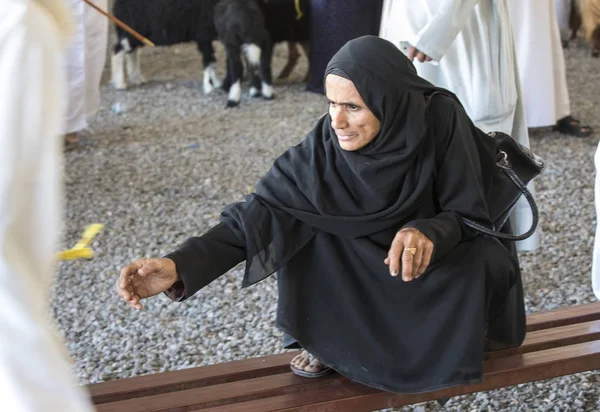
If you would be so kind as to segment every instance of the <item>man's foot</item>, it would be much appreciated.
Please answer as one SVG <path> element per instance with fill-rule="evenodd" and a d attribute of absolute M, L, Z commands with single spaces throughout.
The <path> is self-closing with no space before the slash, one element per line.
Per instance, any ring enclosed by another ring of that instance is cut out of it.
<path fill-rule="evenodd" d="M 585 125 L 581 125 L 581 122 L 577 119 L 569 115 L 563 118 L 558 120 L 556 125 L 552 129 L 564 134 L 573 136 L 578 137 L 588 137 L 593 133 L 593 129 L 589 126 Z"/>
<path fill-rule="evenodd" d="M 65 135 L 65 142 L 68 144 L 78 144 L 80 140 L 79 137 L 79 133 L 77 132 L 73 132 Z"/>
<path fill-rule="evenodd" d="M 297 375 L 308 378 L 317 378 L 332 373 L 334 370 L 328 367 L 315 357 L 305 350 L 303 350 L 300 354 L 293 358 L 290 364 L 291 370 Z"/>
<path fill-rule="evenodd" d="M 78 132 L 73 132 L 65 135 L 64 136 L 64 150 L 67 151 L 71 151 L 79 147 L 80 143 L 80 136 Z"/>

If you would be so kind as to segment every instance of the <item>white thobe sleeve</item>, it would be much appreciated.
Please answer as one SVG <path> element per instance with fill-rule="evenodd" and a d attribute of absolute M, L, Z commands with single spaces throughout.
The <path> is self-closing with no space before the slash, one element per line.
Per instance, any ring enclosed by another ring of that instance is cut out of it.
<path fill-rule="evenodd" d="M 3 411 L 36 412 L 86 412 L 92 410 L 83 388 L 78 387 L 70 369 L 65 350 L 61 345 L 49 321 L 48 294 L 54 271 L 54 257 L 56 250 L 61 207 L 60 202 L 62 144 L 59 132 L 64 113 L 60 104 L 64 97 L 65 83 L 57 25 L 49 18 L 49 14 L 32 2 L 0 1 L 0 46 L 0 395 Z"/>
<path fill-rule="evenodd" d="M 475 7 L 479 0 L 414 0 L 406 1 L 388 0 L 389 19 L 396 19 L 396 21 L 388 21 L 387 27 L 398 27 L 398 34 L 405 49 L 410 44 L 436 61 L 441 60 L 447 50 L 473 14 Z"/>

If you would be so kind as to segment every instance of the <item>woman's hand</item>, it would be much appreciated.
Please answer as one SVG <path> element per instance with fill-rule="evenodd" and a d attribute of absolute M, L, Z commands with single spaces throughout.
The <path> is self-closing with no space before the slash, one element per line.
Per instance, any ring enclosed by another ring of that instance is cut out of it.
<path fill-rule="evenodd" d="M 139 310 L 143 308 L 139 300 L 156 295 L 167 290 L 178 280 L 178 276 L 175 263 L 171 259 L 163 258 L 152 258 L 150 259 L 139 259 L 122 268 L 116 283 L 116 289 L 119 296 L 128 303 L 130 307 Z"/>
<path fill-rule="evenodd" d="M 417 278 L 424 273 L 430 262 L 433 251 L 433 242 L 419 231 L 413 228 L 399 230 L 396 235 L 384 263 L 389 266 L 391 276 L 398 276 L 400 265 L 400 259 L 402 259 L 401 268 L 402 266 L 402 279 L 407 282 Z"/>
<path fill-rule="evenodd" d="M 428 56 L 421 51 L 412 46 L 410 46 L 408 50 L 408 52 L 407 56 L 411 62 L 416 58 L 421 62 L 428 62 L 432 60 L 432 58 Z"/>

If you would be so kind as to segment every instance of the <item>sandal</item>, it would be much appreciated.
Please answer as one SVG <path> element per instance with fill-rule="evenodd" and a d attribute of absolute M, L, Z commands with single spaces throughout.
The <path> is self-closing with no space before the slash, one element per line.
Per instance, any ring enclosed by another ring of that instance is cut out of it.
<path fill-rule="evenodd" d="M 334 371 L 333 369 L 324 365 L 323 369 L 317 372 L 310 372 L 303 369 L 300 369 L 294 366 L 290 362 L 290 368 L 294 374 L 306 378 L 318 378 L 333 373 Z M 308 355 L 309 359 L 309 365 L 318 360 L 318 359 L 309 353 L 307 351 L 303 350 L 300 355 Z"/>
<path fill-rule="evenodd" d="M 64 135 L 64 150 L 66 151 L 70 151 L 75 149 L 79 146 L 81 142 L 80 135 L 78 132 L 74 132 Z"/>
<path fill-rule="evenodd" d="M 576 119 L 569 115 L 558 120 L 555 126 L 553 126 L 553 130 L 564 134 L 573 136 L 578 137 L 588 137 L 593 133 L 593 129 L 587 125 L 581 125 L 579 120 Z"/>

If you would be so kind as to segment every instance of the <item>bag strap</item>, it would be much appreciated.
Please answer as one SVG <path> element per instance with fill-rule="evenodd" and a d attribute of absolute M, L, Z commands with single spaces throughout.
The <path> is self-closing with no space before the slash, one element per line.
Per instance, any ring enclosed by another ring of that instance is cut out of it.
<path fill-rule="evenodd" d="M 488 228 L 469 219 L 463 217 L 462 219 L 465 225 L 485 234 L 501 239 L 513 241 L 520 241 L 529 238 L 535 231 L 537 227 L 539 218 L 538 209 L 534 199 L 532 195 L 525 185 L 509 166 L 506 157 L 506 153 L 501 152 L 504 156 L 497 164 L 502 170 L 519 189 L 526 199 L 532 211 L 532 224 L 530 228 L 526 233 L 519 235 L 512 235 L 499 232 Z"/>
<path fill-rule="evenodd" d="M 520 241 L 528 238 L 535 233 L 539 220 L 538 208 L 532 195 L 526 186 L 510 167 L 506 153 L 501 151 L 502 158 L 498 160 L 497 164 L 502 170 L 518 188 L 524 196 L 530 206 L 532 213 L 532 224 L 529 230 L 523 234 L 519 235 L 512 235 L 500 232 L 486 227 L 472 220 L 461 216 L 463 223 L 467 226 L 484 234 L 505 240 L 514 241 Z M 449 96 L 450 95 L 441 91 L 436 91 L 426 96 L 426 102 L 428 112 L 432 97 L 438 94 Z M 441 155 L 440 151 L 436 150 L 436 164 L 441 164 Z M 436 149 L 441 146 L 437 133 L 434 133 L 436 140 Z"/>

